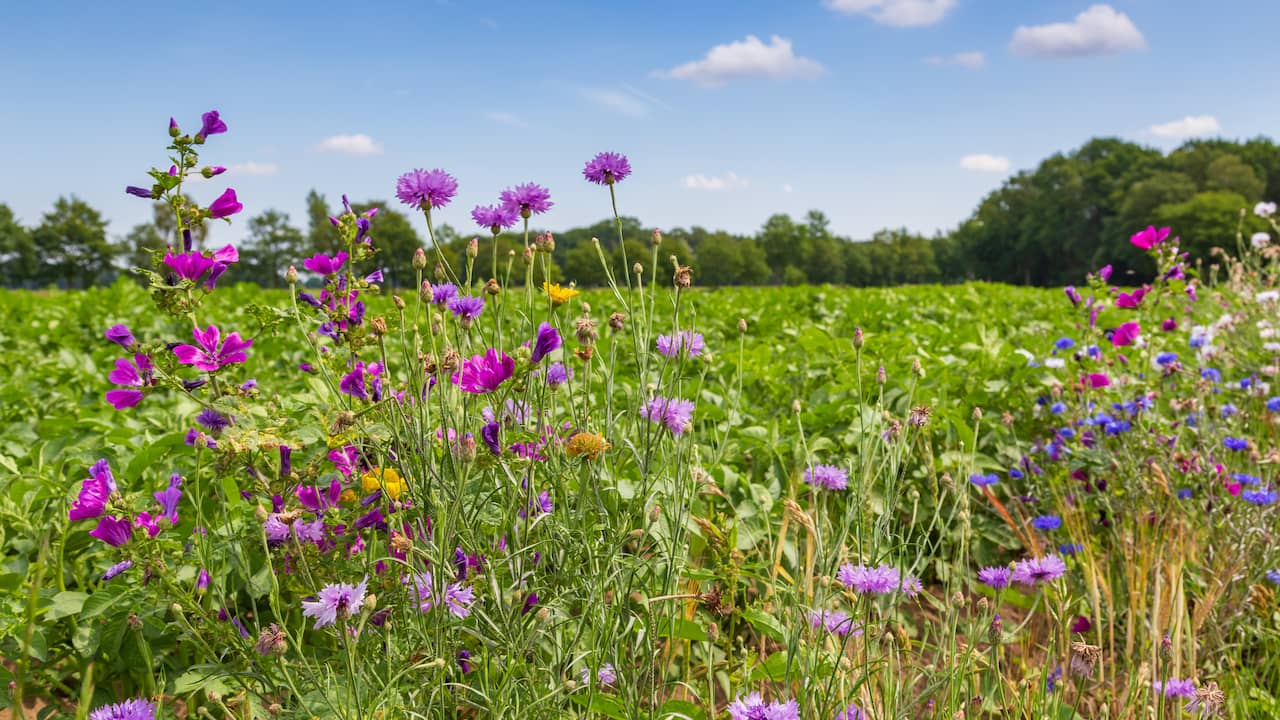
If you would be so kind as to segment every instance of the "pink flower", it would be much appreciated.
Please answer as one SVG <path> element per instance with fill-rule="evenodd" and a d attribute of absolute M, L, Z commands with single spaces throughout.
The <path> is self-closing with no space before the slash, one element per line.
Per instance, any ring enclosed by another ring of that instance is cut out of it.
<path fill-rule="evenodd" d="M 511 377 L 514 371 L 514 359 L 491 348 L 483 355 L 477 355 L 464 362 L 461 371 L 454 376 L 454 382 L 465 392 L 476 394 L 484 394 L 494 391 L 507 379 Z"/>
<path fill-rule="evenodd" d="M 331 258 L 327 255 L 322 253 L 307 259 L 303 263 L 305 268 L 321 275 L 333 275 L 337 274 L 349 256 L 344 252 L 340 252 Z"/>
<path fill-rule="evenodd" d="M 207 372 L 215 372 L 225 365 L 247 362 L 247 354 L 243 351 L 252 345 L 252 341 L 244 340 L 237 333 L 233 332 L 220 342 L 220 332 L 217 327 L 210 325 L 207 330 L 194 329 L 193 334 L 198 345 L 178 345 L 173 351 L 180 363 L 190 365 Z"/>
<path fill-rule="evenodd" d="M 244 206 L 238 201 L 234 189 L 229 188 L 209 206 L 208 211 L 211 218 L 225 218 L 240 212 Z"/>
<path fill-rule="evenodd" d="M 1149 288 L 1145 286 L 1136 290 L 1131 294 L 1122 292 L 1117 295 L 1115 302 L 1116 307 L 1123 308 L 1137 308 L 1140 304 L 1145 296 L 1149 292 Z"/>
<path fill-rule="evenodd" d="M 1112 344 L 1117 347 L 1122 347 L 1130 345 L 1137 340 L 1141 332 L 1139 323 L 1135 321 L 1130 321 L 1122 324 L 1113 331 L 1111 338 Z"/>
<path fill-rule="evenodd" d="M 1094 389 L 1098 389 L 1106 387 L 1110 385 L 1109 379 L 1106 374 L 1098 373 L 1092 373 L 1082 378 L 1082 383 L 1085 384 Z"/>
<path fill-rule="evenodd" d="M 1134 234 L 1131 238 L 1131 243 L 1136 246 L 1145 250 L 1149 250 L 1158 245 L 1168 238 L 1171 231 L 1169 227 L 1157 229 L 1152 225 L 1145 229 Z"/>

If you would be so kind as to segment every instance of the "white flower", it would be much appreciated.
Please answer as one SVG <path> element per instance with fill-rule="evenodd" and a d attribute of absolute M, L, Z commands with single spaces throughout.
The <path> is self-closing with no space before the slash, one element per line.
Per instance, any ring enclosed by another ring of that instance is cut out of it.
<path fill-rule="evenodd" d="M 1262 249 L 1266 247 L 1270 244 L 1270 237 L 1268 233 L 1264 232 L 1256 232 L 1251 237 L 1251 243 L 1254 249 Z"/>
<path fill-rule="evenodd" d="M 1274 202 L 1260 202 L 1255 205 L 1254 214 L 1260 217 L 1269 217 L 1275 214 L 1277 210 L 1277 204 Z"/>
<path fill-rule="evenodd" d="M 1256 294 L 1255 299 L 1258 302 L 1273 302 L 1280 299 L 1280 291 L 1276 290 L 1268 290 Z"/>
<path fill-rule="evenodd" d="M 1276 336 L 1276 330 L 1272 328 L 1264 328 L 1258 331 L 1258 336 L 1265 339 L 1272 338 Z"/>
<path fill-rule="evenodd" d="M 1066 363 L 1064 359 L 1056 357 L 1049 357 L 1044 362 L 1045 367 L 1052 369 L 1060 369 L 1065 367 Z"/>
<path fill-rule="evenodd" d="M 1280 342 L 1268 342 L 1263 345 L 1264 349 L 1270 352 L 1280 352 Z"/>

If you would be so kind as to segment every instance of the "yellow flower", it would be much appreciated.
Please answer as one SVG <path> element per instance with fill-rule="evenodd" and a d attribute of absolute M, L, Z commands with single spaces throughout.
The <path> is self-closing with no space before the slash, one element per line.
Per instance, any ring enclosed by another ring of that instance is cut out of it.
<path fill-rule="evenodd" d="M 407 484 L 395 469 L 389 468 L 375 468 L 361 476 L 362 488 L 366 494 L 380 489 L 393 500 L 398 500 L 401 495 L 407 488 Z"/>
<path fill-rule="evenodd" d="M 567 443 L 566 452 L 571 457 L 583 456 L 588 460 L 595 460 L 604 452 L 610 449 L 611 445 L 601 434 L 586 432 L 579 432 L 572 436 Z"/>
<path fill-rule="evenodd" d="M 571 287 L 562 287 L 557 283 L 549 283 L 544 281 L 543 288 L 546 293 L 551 300 L 554 306 L 560 306 L 580 293 L 581 292 Z"/>
<path fill-rule="evenodd" d="M 353 489 L 347 488 L 340 494 L 339 502 L 345 505 L 354 505 L 359 499 Z"/>

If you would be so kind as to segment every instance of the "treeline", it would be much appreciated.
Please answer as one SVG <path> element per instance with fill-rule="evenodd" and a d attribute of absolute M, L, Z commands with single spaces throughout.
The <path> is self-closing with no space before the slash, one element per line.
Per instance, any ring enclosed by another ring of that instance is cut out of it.
<path fill-rule="evenodd" d="M 972 216 L 951 232 L 928 237 L 902 229 L 879 231 L 871 239 L 854 241 L 831 232 L 827 216 L 815 209 L 800 219 L 775 214 L 752 236 L 698 227 L 665 229 L 656 257 L 665 273 L 672 256 L 693 267 L 700 286 L 827 283 L 863 286 L 956 282 L 975 279 L 1034 285 L 1064 285 L 1079 281 L 1086 273 L 1108 262 L 1137 282 L 1155 272 L 1146 257 L 1126 241 L 1131 233 L 1150 224 L 1173 227 L 1193 257 L 1204 258 L 1215 245 L 1233 252 L 1237 233 L 1264 229 L 1263 221 L 1241 211 L 1264 199 L 1280 199 L 1280 147 L 1265 137 L 1240 143 L 1222 140 L 1190 141 L 1168 154 L 1119 139 L 1094 139 L 1073 152 L 1051 156 L 1034 169 L 1015 174 L 982 200 Z M 149 265 L 152 254 L 175 242 L 178 235 L 169 207 L 156 203 L 153 219 L 112 240 L 101 213 L 73 196 L 59 199 L 36 227 L 22 227 L 8 207 L 0 203 L 0 284 L 9 287 L 82 287 L 109 281 L 129 268 Z M 314 190 L 307 195 L 305 227 L 293 224 L 287 214 L 270 209 L 247 220 L 247 237 L 239 245 L 241 261 L 227 279 L 281 288 L 286 267 L 315 252 L 333 252 L 334 234 L 329 222 L 330 202 Z M 593 287 L 607 282 L 601 255 L 619 281 L 638 262 L 648 271 L 655 258 L 650 229 L 637 218 L 623 217 L 623 245 L 613 218 L 554 234 L 556 248 L 545 268 L 552 278 Z M 358 212 L 379 207 L 372 232 L 388 285 L 410 287 L 416 278 L 411 262 L 415 249 L 428 245 L 405 214 L 383 200 L 352 204 Z M 492 237 L 482 231 L 474 277 L 518 285 L 524 276 L 524 236 L 511 231 L 499 237 L 498 269 L 492 268 Z M 455 268 L 465 267 L 467 242 L 478 235 L 443 225 L 436 230 L 445 255 Z M 539 255 L 536 278 L 541 281 L 545 256 Z"/>

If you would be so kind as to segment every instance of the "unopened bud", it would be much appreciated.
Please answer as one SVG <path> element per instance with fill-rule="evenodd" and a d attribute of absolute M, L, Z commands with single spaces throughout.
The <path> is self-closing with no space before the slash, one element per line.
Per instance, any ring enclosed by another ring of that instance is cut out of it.
<path fill-rule="evenodd" d="M 479 252 L 478 245 L 478 238 L 472 238 L 468 243 L 466 249 L 466 257 L 473 259 L 477 257 Z"/>
<path fill-rule="evenodd" d="M 484 287 L 485 294 L 492 296 L 498 296 L 501 292 L 501 288 L 498 282 L 495 278 L 490 278 L 486 283 Z"/>
<path fill-rule="evenodd" d="M 748 325 L 746 319 L 740 318 L 737 324 L 737 328 L 739 332 L 745 334 L 748 330 Z"/>
<path fill-rule="evenodd" d="M 286 282 L 290 285 L 296 284 L 298 277 L 298 272 L 295 266 L 290 265 L 286 271 L 285 278 Z"/>
<path fill-rule="evenodd" d="M 793 414 L 800 414 L 802 411 L 802 405 L 799 399 L 794 399 L 792 403 L 791 408 Z"/>
<path fill-rule="evenodd" d="M 371 331 L 375 337 L 385 335 L 387 332 L 387 327 L 385 318 L 379 316 L 372 319 L 370 323 Z"/>
<path fill-rule="evenodd" d="M 437 262 L 434 268 L 433 273 L 434 276 L 438 281 L 443 282 L 447 279 L 447 274 L 444 265 L 441 263 Z"/>
<path fill-rule="evenodd" d="M 609 327 L 614 331 L 622 331 L 626 319 L 626 315 L 620 312 L 614 312 L 609 316 L 608 323 Z"/>
<path fill-rule="evenodd" d="M 398 310 L 404 310 L 406 305 L 404 300 L 398 295 L 393 295 L 392 299 L 395 306 Z"/>
<path fill-rule="evenodd" d="M 523 260 L 526 265 L 532 265 L 534 260 L 534 248 L 531 246 L 526 246 L 523 251 Z"/>
<path fill-rule="evenodd" d="M 913 360 L 912 365 L 912 372 L 919 378 L 925 378 L 925 373 L 922 364 L 918 358 Z"/>
<path fill-rule="evenodd" d="M 644 269 L 642 264 L 636 261 L 633 265 L 632 270 L 634 274 L 638 276 L 643 275 Z"/>
<path fill-rule="evenodd" d="M 429 281 L 423 280 L 419 289 L 419 294 L 420 300 L 424 303 L 430 303 L 432 299 L 432 287 Z"/>
<path fill-rule="evenodd" d="M 420 247 L 415 250 L 412 260 L 412 267 L 416 270 L 421 270 L 425 269 L 427 262 L 425 250 Z"/>
<path fill-rule="evenodd" d="M 882 385 L 886 384 L 887 380 L 887 375 L 884 367 L 880 366 L 877 372 L 876 379 L 877 384 Z"/>
<path fill-rule="evenodd" d="M 660 246 L 662 242 L 662 235 L 660 229 L 653 229 L 651 237 L 651 242 L 654 247 Z"/>
<path fill-rule="evenodd" d="M 863 331 L 861 327 L 857 327 L 854 332 L 853 343 L 855 349 L 860 349 L 864 346 L 865 340 Z"/>

